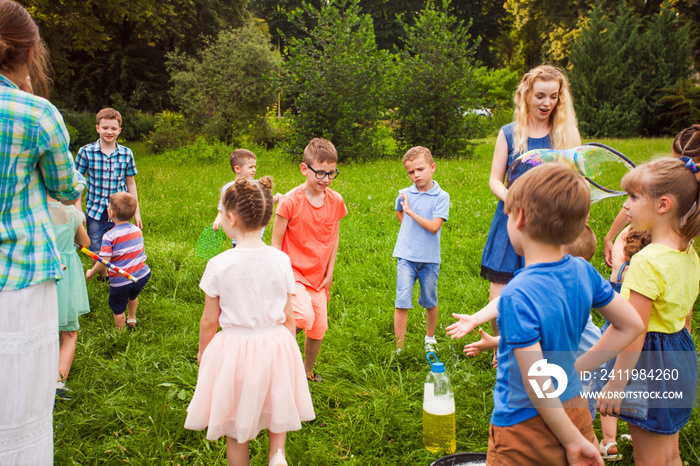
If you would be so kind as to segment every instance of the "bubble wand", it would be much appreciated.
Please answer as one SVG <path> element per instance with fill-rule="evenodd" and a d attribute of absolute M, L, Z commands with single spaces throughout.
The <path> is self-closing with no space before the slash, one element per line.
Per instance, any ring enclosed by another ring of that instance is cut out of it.
<path fill-rule="evenodd" d="M 114 272 L 118 273 L 127 278 L 135 283 L 139 280 L 130 274 L 111 263 L 105 260 L 99 256 L 83 246 L 76 244 L 76 246 L 80 252 L 82 252 L 92 259 L 104 265 Z"/>

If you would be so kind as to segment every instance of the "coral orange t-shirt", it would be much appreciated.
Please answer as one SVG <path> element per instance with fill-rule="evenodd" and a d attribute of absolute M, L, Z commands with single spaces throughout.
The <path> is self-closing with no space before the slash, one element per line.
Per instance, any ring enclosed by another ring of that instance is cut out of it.
<path fill-rule="evenodd" d="M 335 240 L 339 227 L 339 220 L 347 214 L 347 210 L 341 195 L 328 187 L 325 191 L 325 199 L 322 206 L 316 207 L 311 204 L 306 197 L 303 184 L 294 188 L 284 195 L 278 205 L 276 213 L 289 221 L 282 242 L 282 251 L 289 255 L 296 280 L 319 291 L 333 250 Z"/>

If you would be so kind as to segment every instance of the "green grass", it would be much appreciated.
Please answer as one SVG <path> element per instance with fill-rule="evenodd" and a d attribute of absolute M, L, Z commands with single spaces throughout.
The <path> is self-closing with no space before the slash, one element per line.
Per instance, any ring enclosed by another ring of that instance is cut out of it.
<path fill-rule="evenodd" d="M 108 284 L 93 282 L 88 283 L 92 312 L 82 318 L 75 360 L 68 382 L 76 397 L 71 402 L 58 402 L 55 411 L 55 464 L 60 465 L 82 464 L 191 465 L 225 464 L 224 442 L 206 442 L 203 433 L 184 430 L 185 411 L 196 386 L 198 331 L 204 296 L 197 286 L 206 263 L 194 255 L 194 245 L 202 229 L 214 220 L 220 187 L 232 178 L 226 152 L 218 160 L 204 147 L 155 156 L 146 154 L 142 145 L 134 144 L 139 174 L 137 180 L 148 260 L 154 275 L 140 297 L 137 331 L 117 333 L 107 302 Z M 427 465 L 440 456 L 422 449 L 422 385 L 429 369 L 422 346 L 425 324 L 424 312 L 418 307 L 408 315 L 407 350 L 398 358 L 394 355 L 393 330 L 395 262 L 391 255 L 399 226 L 392 207 L 399 189 L 411 184 L 399 159 L 342 165 L 333 187 L 343 195 L 350 214 L 341 222 L 341 239 L 329 312 L 330 329 L 326 335 L 317 366 L 325 382 L 310 386 L 317 418 L 289 435 L 287 451 L 291 465 Z M 488 283 L 479 277 L 480 258 L 496 202 L 487 185 L 494 139 L 481 140 L 472 159 L 438 160 L 435 178 L 451 196 L 450 220 L 443 225 L 441 277 L 439 281 L 440 315 L 438 326 L 439 355 L 453 381 L 457 408 L 457 451 L 486 451 L 495 372 L 490 368 L 490 354 L 468 359 L 460 352 L 465 343 L 477 340 L 475 334 L 459 341 L 449 341 L 444 332 L 453 312 L 475 312 L 488 302 Z M 258 175 L 272 175 L 280 192 L 285 192 L 303 181 L 297 165 L 278 152 L 254 149 L 258 157 Z M 600 241 L 593 263 L 603 275 L 610 274 L 602 259 L 602 239 L 623 201 L 611 198 L 593 205 L 590 222 Z M 671 139 L 602 140 L 639 162 L 670 150 Z M 680 435 L 682 457 L 692 464 L 700 462 L 699 418 L 695 413 Z M 262 435 L 251 443 L 252 465 L 267 465 L 267 437 Z M 626 459 L 618 464 L 631 464 L 632 448 L 623 446 Z M 271 227 L 266 230 L 265 239 L 269 244 Z"/>

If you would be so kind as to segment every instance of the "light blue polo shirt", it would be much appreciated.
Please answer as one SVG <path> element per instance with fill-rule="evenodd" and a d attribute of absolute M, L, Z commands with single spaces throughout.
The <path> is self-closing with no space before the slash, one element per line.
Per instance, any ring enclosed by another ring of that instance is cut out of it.
<path fill-rule="evenodd" d="M 441 227 L 436 234 L 432 234 L 407 215 L 404 216 L 393 253 L 393 257 L 401 258 L 412 262 L 425 263 L 440 263 L 440 243 Z M 442 190 L 437 182 L 433 180 L 434 187 L 426 192 L 419 192 L 415 184 L 400 191 L 395 203 L 395 211 L 403 211 L 401 192 L 405 193 L 410 207 L 418 215 L 428 220 L 441 217 L 444 221 L 448 221 L 450 200 L 448 193 Z"/>

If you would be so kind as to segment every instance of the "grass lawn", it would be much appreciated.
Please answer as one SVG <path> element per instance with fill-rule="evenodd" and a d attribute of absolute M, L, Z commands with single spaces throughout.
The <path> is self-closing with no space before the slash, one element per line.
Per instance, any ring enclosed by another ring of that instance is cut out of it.
<path fill-rule="evenodd" d="M 108 284 L 96 282 L 88 283 L 92 312 L 82 317 L 76 356 L 67 384 L 75 393 L 72 401 L 56 403 L 55 414 L 55 464 L 225 465 L 225 442 L 206 442 L 203 433 L 183 430 L 186 409 L 196 384 L 199 321 L 205 298 L 197 286 L 206 263 L 194 255 L 193 246 L 204 227 L 215 219 L 220 186 L 233 178 L 226 153 L 214 154 L 204 145 L 156 156 L 146 154 L 142 145 L 134 144 L 139 173 L 137 179 L 148 261 L 154 275 L 140 297 L 137 331 L 116 332 L 107 302 Z M 288 436 L 287 453 L 291 465 L 428 465 L 440 456 L 422 449 L 422 387 L 429 368 L 422 345 L 425 328 L 425 315 L 419 307 L 409 314 L 406 351 L 396 357 L 393 339 L 393 306 L 395 295 L 395 261 L 391 256 L 399 227 L 392 207 L 398 190 L 411 184 L 399 159 L 340 165 L 341 174 L 331 186 L 343 195 L 350 215 L 341 221 L 341 239 L 329 311 L 329 327 L 316 368 L 326 380 L 310 387 L 318 418 Z M 457 410 L 457 451 L 486 451 L 495 372 L 490 366 L 490 353 L 469 359 L 460 352 L 464 344 L 478 339 L 476 332 L 465 339 L 452 341 L 444 333 L 453 312 L 473 313 L 488 302 L 488 283 L 479 277 L 480 258 L 496 203 L 487 185 L 495 139 L 481 140 L 472 159 L 437 160 L 436 180 L 451 196 L 450 220 L 443 225 L 441 274 L 439 282 L 440 312 L 438 327 L 439 354 L 454 385 Z M 285 192 L 303 181 L 296 163 L 274 151 L 254 150 L 258 156 L 258 175 L 272 175 L 278 192 Z M 610 272 L 602 258 L 602 239 L 622 204 L 622 198 L 604 200 L 592 206 L 590 223 L 600 240 L 593 264 L 606 277 Z M 671 139 L 602 140 L 639 163 L 654 155 L 670 153 Z M 680 434 L 681 456 L 691 464 L 700 464 L 700 434 L 697 411 Z M 267 465 L 267 436 L 261 435 L 251 443 L 251 464 Z M 629 445 L 621 447 L 625 458 L 619 465 L 631 464 L 632 451 Z M 264 233 L 268 244 L 272 227 Z"/>

